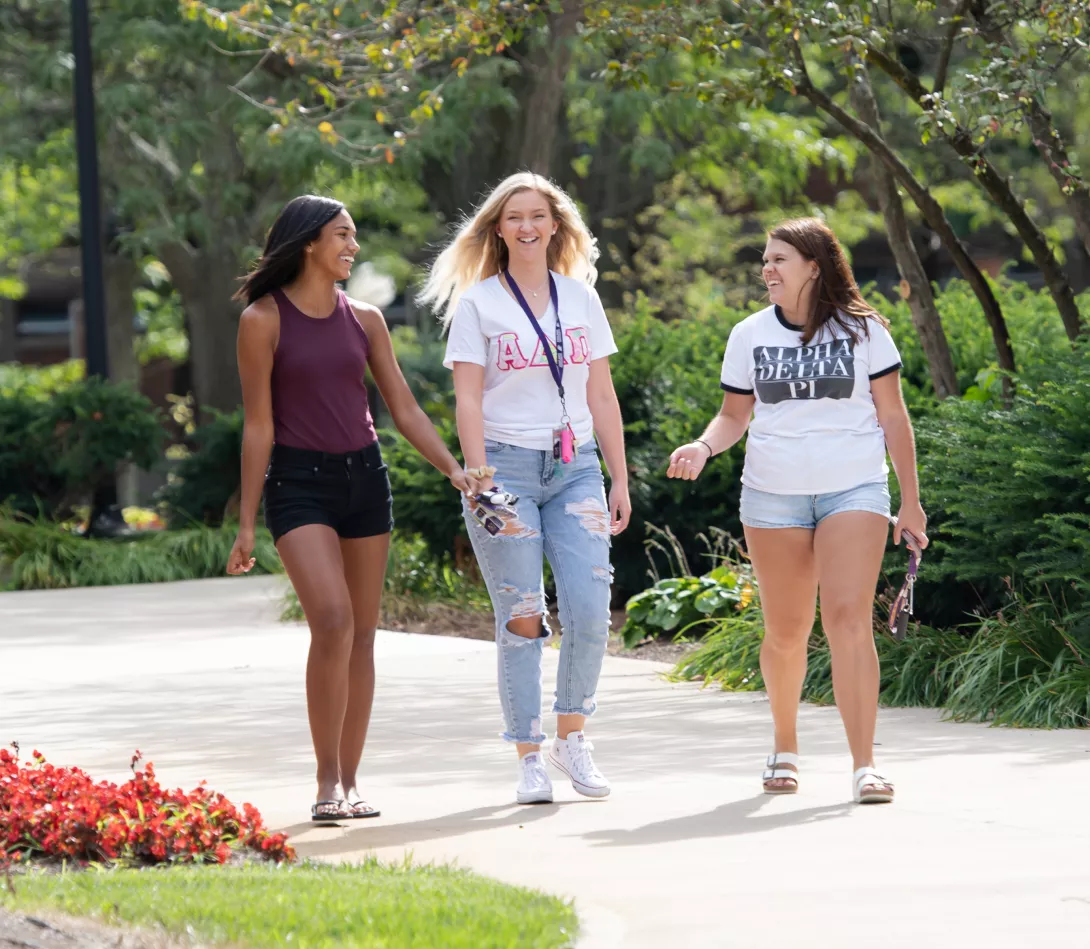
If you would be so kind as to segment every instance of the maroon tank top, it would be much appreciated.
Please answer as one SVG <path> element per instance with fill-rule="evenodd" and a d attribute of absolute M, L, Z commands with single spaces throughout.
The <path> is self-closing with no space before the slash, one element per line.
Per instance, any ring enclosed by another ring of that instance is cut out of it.
<path fill-rule="evenodd" d="M 272 293 L 279 309 L 280 327 L 271 378 L 272 409 L 276 444 L 333 453 L 345 453 L 358 450 L 377 440 L 369 405 L 364 376 L 369 353 L 369 344 L 366 334 L 356 318 L 344 293 L 338 290 L 338 302 L 332 314 L 324 319 L 311 318 L 300 311 L 280 289 Z"/>

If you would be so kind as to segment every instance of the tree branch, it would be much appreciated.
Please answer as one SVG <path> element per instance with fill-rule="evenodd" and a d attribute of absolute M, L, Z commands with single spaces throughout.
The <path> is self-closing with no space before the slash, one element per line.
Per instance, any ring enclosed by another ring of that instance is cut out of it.
<path fill-rule="evenodd" d="M 810 77 L 798 42 L 792 39 L 788 44 L 799 75 L 794 91 L 832 118 L 866 147 L 885 165 L 910 196 L 927 223 L 939 236 L 961 274 L 976 294 L 991 328 L 999 367 L 1012 374 L 1016 370 L 1014 353 L 1001 309 L 988 282 L 954 231 L 941 206 L 894 151 L 876 131 L 835 103 L 832 98 L 814 85 Z"/>
<path fill-rule="evenodd" d="M 949 65 L 955 41 L 971 0 L 959 0 L 958 4 L 947 25 L 947 29 L 940 55 L 932 91 L 937 95 L 942 95 L 947 79 Z"/>
<path fill-rule="evenodd" d="M 1082 176 L 1069 172 L 1073 164 L 1068 154 L 1065 143 L 1054 123 L 1052 115 L 1038 94 L 1021 99 L 1015 108 L 1025 113 L 1032 133 L 1033 143 L 1046 164 L 1051 175 L 1065 197 L 1080 239 L 1086 251 L 1090 255 L 1090 189 Z M 985 0 L 975 0 L 971 11 L 984 38 L 994 46 L 1014 48 L 1014 41 L 994 20 Z"/>
<path fill-rule="evenodd" d="M 908 288 L 907 300 L 911 315 L 925 355 L 935 392 L 940 400 L 959 394 L 956 371 L 928 277 L 915 245 L 895 179 L 883 163 L 872 160 L 870 172 L 887 232 L 887 239 L 903 281 Z M 851 99 L 861 120 L 881 134 L 881 117 L 871 84 L 868 69 L 853 52 L 848 59 L 852 69 Z"/>
<path fill-rule="evenodd" d="M 1044 234 L 1030 216 L 1009 182 L 973 142 L 972 135 L 954 116 L 950 115 L 955 127 L 954 134 L 947 133 L 939 122 L 937 128 L 957 154 L 966 160 L 980 184 L 1015 227 L 1038 267 L 1055 302 L 1069 339 L 1076 340 L 1083 331 L 1081 314 L 1076 303 L 1070 281 Z M 868 44 L 863 44 L 866 61 L 873 61 L 928 114 L 932 114 L 943 100 L 927 91 L 917 78 L 891 57 Z"/>

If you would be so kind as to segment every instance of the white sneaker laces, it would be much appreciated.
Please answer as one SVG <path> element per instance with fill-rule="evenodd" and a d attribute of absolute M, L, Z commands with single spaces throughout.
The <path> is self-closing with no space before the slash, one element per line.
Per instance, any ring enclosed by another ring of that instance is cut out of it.
<path fill-rule="evenodd" d="M 528 761 L 524 758 L 522 764 L 522 768 L 523 780 L 530 786 L 536 787 L 545 785 L 548 781 L 548 775 L 543 762 L 539 756 Z"/>
<path fill-rule="evenodd" d="M 596 778 L 601 779 L 601 775 L 594 763 L 590 753 L 594 747 L 592 742 L 584 740 L 578 744 L 571 756 L 571 763 L 572 769 L 580 779 Z"/>

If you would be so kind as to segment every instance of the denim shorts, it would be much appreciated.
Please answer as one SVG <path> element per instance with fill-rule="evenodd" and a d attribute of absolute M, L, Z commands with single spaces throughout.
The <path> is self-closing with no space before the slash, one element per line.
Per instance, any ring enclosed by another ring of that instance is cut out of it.
<path fill-rule="evenodd" d="M 392 495 L 387 471 L 378 443 L 375 442 L 355 452 L 335 454 L 277 445 L 273 449 L 264 487 L 265 521 L 276 542 L 285 534 L 301 526 L 320 524 L 330 527 L 342 538 L 353 539 L 389 533 L 393 528 Z"/>
<path fill-rule="evenodd" d="M 814 529 L 821 521 L 829 516 L 850 511 L 870 512 L 888 518 L 891 511 L 891 498 L 886 482 L 871 482 L 842 491 L 811 495 L 775 494 L 754 489 L 744 485 L 741 492 L 740 517 L 745 526 L 764 529 L 793 528 Z"/>

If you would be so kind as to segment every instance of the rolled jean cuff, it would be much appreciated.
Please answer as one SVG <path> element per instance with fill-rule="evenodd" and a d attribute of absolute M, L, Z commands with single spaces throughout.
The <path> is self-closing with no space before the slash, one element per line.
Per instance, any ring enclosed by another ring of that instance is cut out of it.
<path fill-rule="evenodd" d="M 597 704 L 595 696 L 591 696 L 586 699 L 582 707 L 578 708 L 566 708 L 561 706 L 559 702 L 555 702 L 552 708 L 552 712 L 559 715 L 579 715 L 585 717 L 591 717 L 597 711 Z"/>
<path fill-rule="evenodd" d="M 511 743 L 540 745 L 544 743 L 548 740 L 547 736 L 541 733 L 527 737 L 522 737 L 514 736 L 505 731 L 499 734 L 504 742 Z"/>

